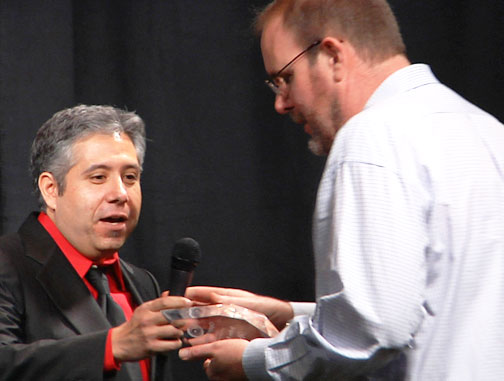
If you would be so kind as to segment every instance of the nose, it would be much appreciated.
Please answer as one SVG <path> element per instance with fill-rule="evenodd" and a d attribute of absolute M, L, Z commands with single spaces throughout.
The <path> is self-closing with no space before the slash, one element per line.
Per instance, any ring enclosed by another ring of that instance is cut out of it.
<path fill-rule="evenodd" d="M 276 95 L 275 100 L 274 107 L 276 111 L 280 114 L 286 114 L 290 112 L 293 108 L 293 105 L 288 96 L 288 94 L 286 94 L 280 93 Z"/>
<path fill-rule="evenodd" d="M 109 183 L 109 188 L 107 196 L 107 201 L 111 203 L 124 203 L 128 201 L 128 194 L 127 189 L 123 181 L 122 177 L 119 176 Z"/>

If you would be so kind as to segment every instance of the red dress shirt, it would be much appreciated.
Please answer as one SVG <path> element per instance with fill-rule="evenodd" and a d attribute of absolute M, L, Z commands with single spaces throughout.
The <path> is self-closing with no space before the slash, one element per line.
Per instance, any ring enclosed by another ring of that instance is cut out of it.
<path fill-rule="evenodd" d="M 85 277 L 85 276 L 92 265 L 106 265 L 111 266 L 112 271 L 107 271 L 111 295 L 116 302 L 122 309 L 128 321 L 131 317 L 135 306 L 130 293 L 126 290 L 120 266 L 118 252 L 114 253 L 113 258 L 97 262 L 94 262 L 83 255 L 73 247 L 61 233 L 49 216 L 43 212 L 38 215 L 38 220 L 51 236 L 83 281 L 96 300 L 98 293 Z M 104 371 L 119 370 L 120 364 L 113 358 L 111 335 L 110 329 L 107 337 L 104 364 Z M 147 359 L 139 361 L 144 381 L 149 381 L 149 373 L 150 361 Z"/>

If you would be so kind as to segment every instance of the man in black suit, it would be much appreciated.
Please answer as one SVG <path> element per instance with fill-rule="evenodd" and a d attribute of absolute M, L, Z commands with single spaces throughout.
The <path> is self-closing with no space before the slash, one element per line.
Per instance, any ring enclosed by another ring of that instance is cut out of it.
<path fill-rule="evenodd" d="M 33 143 L 31 155 L 31 171 L 41 211 L 30 215 L 16 234 L 7 235 L 0 239 L 0 380 L 132 380 L 166 379 L 163 356 L 154 356 L 179 348 L 183 332 L 167 322 L 161 313 L 162 309 L 188 307 L 191 301 L 181 297 L 170 297 L 165 293 L 159 298 L 159 286 L 151 273 L 120 260 L 118 251 L 137 224 L 141 207 L 140 178 L 145 150 L 145 132 L 143 122 L 136 114 L 105 106 L 80 106 L 58 112 L 40 128 Z"/>

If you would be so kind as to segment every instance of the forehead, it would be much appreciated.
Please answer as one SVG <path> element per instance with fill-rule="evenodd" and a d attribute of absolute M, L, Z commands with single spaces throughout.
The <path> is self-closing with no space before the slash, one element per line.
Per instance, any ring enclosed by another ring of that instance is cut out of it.
<path fill-rule="evenodd" d="M 265 25 L 261 37 L 261 48 L 265 69 L 270 75 L 274 74 L 280 69 L 302 50 L 300 46 L 295 40 L 293 32 L 290 31 L 284 27 L 281 17 L 277 16 L 268 21 Z"/>
<path fill-rule="evenodd" d="M 128 135 L 123 133 L 119 134 L 113 133 L 115 134 L 92 134 L 79 139 L 74 143 L 73 148 L 74 157 L 76 161 L 86 160 L 97 161 L 104 161 L 110 158 L 120 156 L 130 156 L 136 160 L 137 158 L 135 146 Z"/>

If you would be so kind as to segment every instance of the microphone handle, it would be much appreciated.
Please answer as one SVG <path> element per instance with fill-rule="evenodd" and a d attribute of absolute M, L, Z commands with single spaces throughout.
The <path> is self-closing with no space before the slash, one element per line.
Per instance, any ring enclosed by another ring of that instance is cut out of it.
<path fill-rule="evenodd" d="M 171 296 L 184 296 L 186 288 L 191 284 L 193 276 L 193 271 L 186 271 L 174 269 L 171 269 L 170 283 L 169 294 Z"/>

